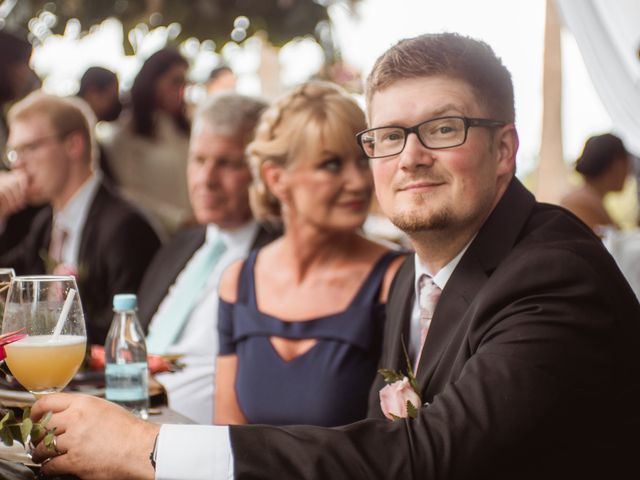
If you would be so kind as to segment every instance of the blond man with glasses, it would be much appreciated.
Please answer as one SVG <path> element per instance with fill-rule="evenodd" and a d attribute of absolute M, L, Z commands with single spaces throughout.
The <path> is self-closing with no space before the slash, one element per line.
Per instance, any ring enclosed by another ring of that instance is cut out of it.
<path fill-rule="evenodd" d="M 5 162 L 11 170 L 0 177 L 0 217 L 4 217 L 25 205 L 47 205 L 36 216 L 25 239 L 12 249 L 0 255 L 0 264 L 14 268 L 17 274 L 70 273 L 76 276 L 86 318 L 89 343 L 103 344 L 112 318 L 111 299 L 115 293 L 136 291 L 146 267 L 160 244 L 159 238 L 141 213 L 114 191 L 98 172 L 93 170 L 94 147 L 86 105 L 82 100 L 61 98 L 39 92 L 35 92 L 13 106 L 8 113 L 9 133 Z"/>

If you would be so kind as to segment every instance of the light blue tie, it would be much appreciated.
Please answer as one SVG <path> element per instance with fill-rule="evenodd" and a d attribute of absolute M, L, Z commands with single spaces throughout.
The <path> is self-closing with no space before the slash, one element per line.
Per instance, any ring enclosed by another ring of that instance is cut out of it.
<path fill-rule="evenodd" d="M 205 285 L 218 261 L 226 250 L 226 245 L 219 234 L 215 239 L 207 242 L 196 254 L 187 266 L 171 294 L 169 304 L 163 309 L 162 314 L 155 318 L 146 341 L 148 353 L 165 354 L 170 346 L 176 341 L 199 298 Z"/>

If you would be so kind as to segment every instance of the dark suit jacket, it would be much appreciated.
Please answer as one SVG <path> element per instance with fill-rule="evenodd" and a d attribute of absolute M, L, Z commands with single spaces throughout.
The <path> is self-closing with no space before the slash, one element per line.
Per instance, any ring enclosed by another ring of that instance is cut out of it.
<path fill-rule="evenodd" d="M 206 226 L 197 226 L 182 231 L 176 234 L 169 243 L 157 252 L 145 273 L 138 292 L 138 314 L 142 327 L 146 331 L 153 316 L 179 274 L 193 255 L 204 243 L 206 236 Z M 260 248 L 279 236 L 281 233 L 280 229 L 269 225 L 260 225 L 251 248 Z"/>
<path fill-rule="evenodd" d="M 158 236 L 138 210 L 119 195 L 104 181 L 98 189 L 89 210 L 81 236 L 79 255 L 79 273 L 77 281 L 84 312 L 89 343 L 103 344 L 113 317 L 112 300 L 114 294 L 136 292 L 146 268 L 160 245 Z M 20 245 L 0 258 L 0 264 L 14 267 L 17 274 L 45 274 L 45 266 L 42 255 L 49 247 L 52 223 L 52 208 L 46 207 L 36 218 L 28 235 Z"/>
<path fill-rule="evenodd" d="M 0 255 L 3 255 L 16 247 L 19 243 L 23 241 L 30 231 L 31 225 L 37 215 L 43 207 L 41 206 L 35 207 L 31 205 L 26 208 L 11 215 L 7 218 L 4 230 L 0 235 Z"/>
<path fill-rule="evenodd" d="M 444 288 L 431 325 L 418 373 L 423 400 L 430 403 L 419 410 L 417 419 L 390 421 L 382 418 L 376 394 L 384 383 L 378 380 L 372 388 L 371 419 L 341 428 L 231 426 L 230 431 L 237 478 L 322 479 L 566 479 L 640 478 L 636 459 L 640 450 L 640 305 L 610 256 L 587 227 L 561 208 L 537 203 L 515 178 L 469 247 Z M 408 339 L 407 329 L 413 297 L 413 257 L 409 257 L 394 281 L 387 311 L 387 323 L 381 365 L 387 368 L 402 368 L 401 335 Z"/>

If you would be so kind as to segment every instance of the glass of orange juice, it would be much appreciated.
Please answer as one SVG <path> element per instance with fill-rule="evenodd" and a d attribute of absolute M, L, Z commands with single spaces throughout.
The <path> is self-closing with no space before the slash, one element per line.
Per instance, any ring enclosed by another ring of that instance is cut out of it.
<path fill-rule="evenodd" d="M 24 387 L 36 396 L 61 391 L 77 372 L 84 358 L 86 347 L 86 333 L 84 317 L 75 279 L 71 276 L 16 276 L 12 279 L 7 297 L 2 325 L 2 333 L 19 331 L 27 336 L 5 346 L 6 362 L 16 380 Z"/>

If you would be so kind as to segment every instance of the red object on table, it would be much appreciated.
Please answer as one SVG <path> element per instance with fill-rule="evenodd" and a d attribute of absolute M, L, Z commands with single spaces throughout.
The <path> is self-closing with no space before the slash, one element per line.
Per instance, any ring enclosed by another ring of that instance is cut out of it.
<path fill-rule="evenodd" d="M 27 335 L 23 333 L 26 330 L 24 328 L 13 332 L 9 332 L 0 336 L 0 361 L 6 359 L 6 354 L 4 346 L 17 341 L 25 337 Z"/>
<path fill-rule="evenodd" d="M 100 370 L 105 368 L 105 356 L 104 347 L 100 345 L 91 345 L 90 368 L 96 370 Z M 171 366 L 169 362 L 161 356 L 157 355 L 148 355 L 147 359 L 150 373 L 154 374 L 171 370 Z"/>

